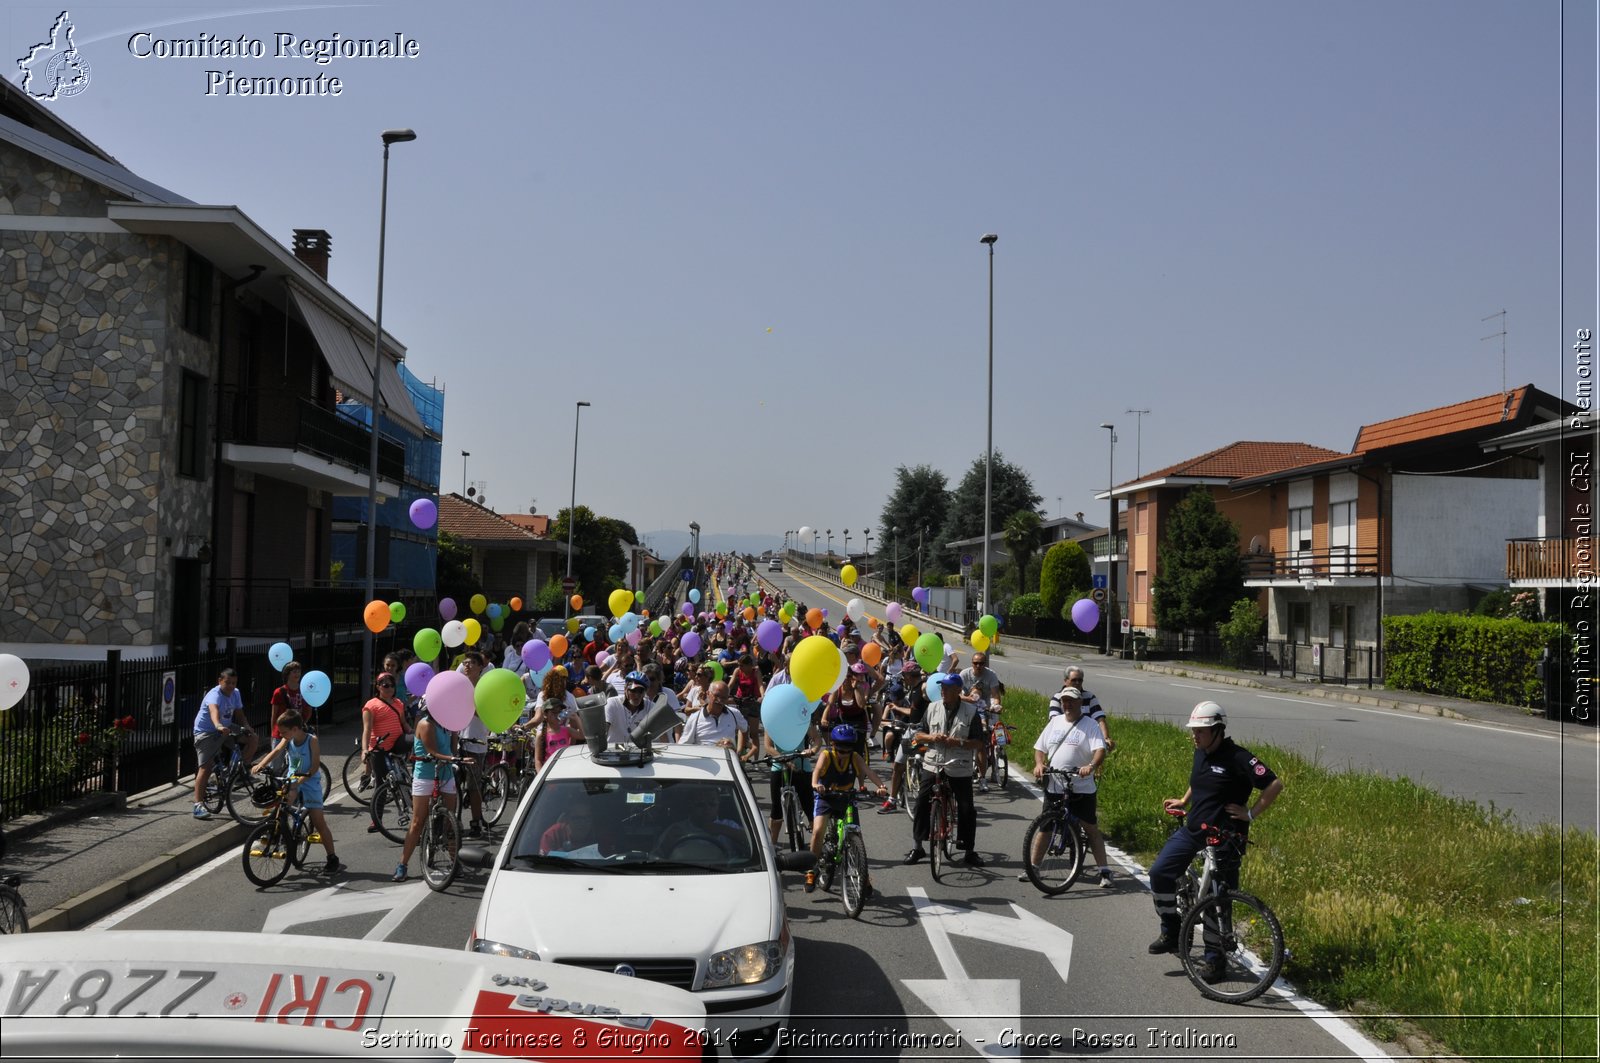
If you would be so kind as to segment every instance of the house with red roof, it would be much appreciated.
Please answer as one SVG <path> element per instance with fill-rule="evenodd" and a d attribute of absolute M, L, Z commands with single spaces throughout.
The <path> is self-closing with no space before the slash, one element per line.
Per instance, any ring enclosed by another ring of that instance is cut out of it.
<path fill-rule="evenodd" d="M 566 542 L 548 538 L 549 517 L 502 515 L 477 502 L 453 492 L 440 498 L 438 529 L 472 552 L 471 568 L 491 600 L 504 602 L 515 596 L 531 601 L 551 578 L 559 579 L 566 568 Z M 531 522 L 543 521 L 542 526 Z"/>

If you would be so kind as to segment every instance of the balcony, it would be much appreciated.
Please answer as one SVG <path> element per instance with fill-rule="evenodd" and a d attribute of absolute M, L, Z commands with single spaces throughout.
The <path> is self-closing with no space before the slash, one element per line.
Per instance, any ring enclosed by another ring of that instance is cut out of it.
<path fill-rule="evenodd" d="M 218 414 L 218 425 L 224 460 L 232 465 L 313 489 L 344 496 L 364 495 L 368 490 L 370 437 L 367 426 L 290 392 L 253 389 L 225 391 Z M 381 436 L 378 453 L 379 490 L 381 495 L 396 496 L 405 477 L 405 447 L 397 441 Z"/>
<path fill-rule="evenodd" d="M 277 635 L 328 630 L 360 629 L 360 614 L 367 601 L 363 582 L 354 579 L 340 582 L 293 580 L 286 578 L 258 578 L 246 580 L 218 579 L 211 583 L 212 633 L 218 636 Z M 387 602 L 402 601 L 413 616 L 412 625 L 428 615 L 436 600 L 432 593 L 401 588 L 392 581 L 375 581 L 375 595 Z"/>
<path fill-rule="evenodd" d="M 1506 577 L 1513 585 L 1534 586 L 1555 586 L 1576 584 L 1579 571 L 1585 571 L 1592 580 L 1596 570 L 1592 546 L 1579 539 L 1556 538 L 1509 539 L 1506 544 Z M 1580 544 L 1584 548 L 1580 563 Z"/>
<path fill-rule="evenodd" d="M 1378 556 L 1376 550 L 1364 551 L 1341 547 L 1318 550 L 1300 550 L 1283 553 L 1247 554 L 1242 556 L 1246 585 L 1255 586 L 1300 583 L 1310 580 L 1335 580 L 1359 577 L 1374 578 L 1378 570 Z"/>

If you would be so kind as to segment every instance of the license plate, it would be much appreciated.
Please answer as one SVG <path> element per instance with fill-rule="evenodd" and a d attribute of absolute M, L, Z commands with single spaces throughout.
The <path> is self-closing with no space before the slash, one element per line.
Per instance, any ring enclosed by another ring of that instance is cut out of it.
<path fill-rule="evenodd" d="M 49 964 L 7 964 L 0 968 L 0 1001 L 6 1018 L 87 1017 L 240 1018 L 262 1023 L 356 1031 L 382 1018 L 394 980 L 394 973 L 271 965 L 66 962 Z"/>

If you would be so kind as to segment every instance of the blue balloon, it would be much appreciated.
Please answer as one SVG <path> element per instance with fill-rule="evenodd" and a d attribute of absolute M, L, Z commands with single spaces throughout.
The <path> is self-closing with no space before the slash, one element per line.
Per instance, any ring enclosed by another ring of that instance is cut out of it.
<path fill-rule="evenodd" d="M 593 642 L 596 635 L 596 628 L 592 625 L 585 628 L 584 632 L 585 642 Z"/>
<path fill-rule="evenodd" d="M 331 679 L 323 672 L 319 670 L 306 673 L 301 679 L 301 695 L 310 706 L 321 707 L 327 700 L 331 692 Z"/>
<path fill-rule="evenodd" d="M 281 672 L 287 664 L 293 660 L 294 656 L 292 647 L 284 642 L 279 642 L 272 645 L 268 651 L 269 661 L 276 670 Z"/>
<path fill-rule="evenodd" d="M 929 700 L 935 702 L 942 701 L 942 696 L 940 685 L 946 673 L 936 671 L 930 674 L 926 683 L 925 688 Z"/>
<path fill-rule="evenodd" d="M 688 596 L 690 603 L 699 604 L 701 600 L 701 592 L 697 589 L 690 589 Z"/>
<path fill-rule="evenodd" d="M 618 622 L 625 634 L 634 630 L 639 627 L 641 621 L 641 617 L 629 610 L 620 618 Z"/>
<path fill-rule="evenodd" d="M 623 639 L 627 632 L 619 623 L 611 625 L 608 633 L 610 641 L 614 643 Z"/>
<path fill-rule="evenodd" d="M 809 729 L 812 711 L 821 702 L 808 699 L 800 688 L 791 683 L 768 688 L 762 701 L 761 710 L 762 723 L 775 746 L 784 753 L 793 753 L 802 747 Z"/>
<path fill-rule="evenodd" d="M 491 621 L 497 619 L 501 616 L 501 606 L 497 603 L 490 603 L 487 609 L 487 614 Z"/>

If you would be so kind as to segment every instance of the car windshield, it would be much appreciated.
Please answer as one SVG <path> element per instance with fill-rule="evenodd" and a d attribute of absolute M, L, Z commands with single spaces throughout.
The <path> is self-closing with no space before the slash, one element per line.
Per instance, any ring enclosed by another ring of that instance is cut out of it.
<path fill-rule="evenodd" d="M 520 823 L 512 845 L 509 868 L 538 872 L 567 873 L 575 871 L 630 873 L 714 874 L 758 871 L 762 868 L 752 823 L 735 787 L 726 782 L 645 777 L 553 780 L 541 787 Z"/>

